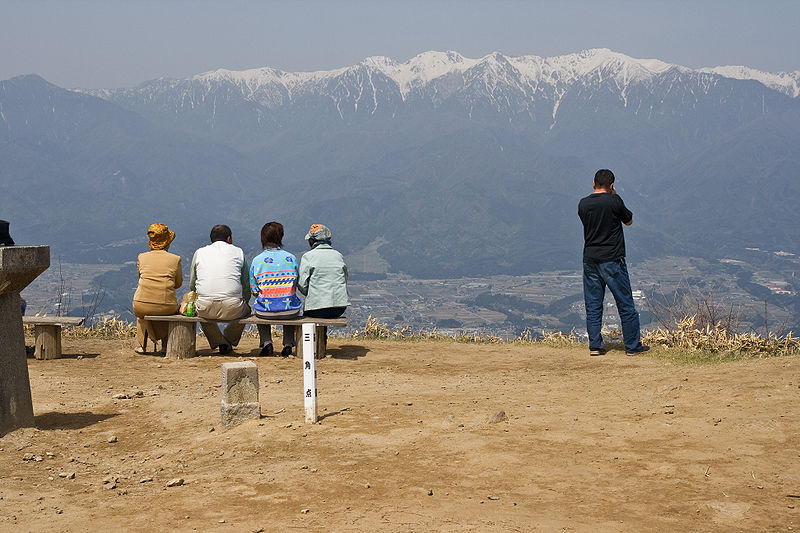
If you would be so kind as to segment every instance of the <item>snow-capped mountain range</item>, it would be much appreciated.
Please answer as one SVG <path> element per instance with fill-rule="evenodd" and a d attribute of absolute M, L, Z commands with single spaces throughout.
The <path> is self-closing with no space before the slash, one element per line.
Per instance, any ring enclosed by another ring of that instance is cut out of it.
<path fill-rule="evenodd" d="M 468 80 L 479 76 L 489 91 L 499 81 L 513 82 L 532 95 L 542 86 L 549 86 L 555 89 L 564 88 L 595 73 L 612 77 L 623 86 L 630 82 L 643 80 L 672 68 L 683 68 L 656 60 L 638 60 L 604 49 L 593 49 L 570 55 L 548 58 L 533 56 L 508 57 L 496 52 L 479 59 L 467 58 L 454 51 L 441 52 L 435 51 L 424 52 L 403 63 L 384 56 L 371 56 L 354 66 L 326 71 L 289 73 L 269 68 L 235 71 L 221 69 L 200 74 L 189 79 L 193 82 L 208 84 L 230 83 L 242 87 L 242 94 L 251 97 L 268 106 L 277 104 L 269 99 L 259 100 L 260 91 L 280 85 L 289 97 L 325 87 L 333 80 L 341 79 L 349 74 L 364 72 L 381 74 L 393 82 L 404 100 L 413 92 L 440 78 L 455 75 Z"/>
<path fill-rule="evenodd" d="M 753 80 L 793 98 L 800 96 L 800 70 L 787 73 L 768 73 L 745 67 L 717 67 L 694 70 L 655 59 L 637 59 L 606 49 L 591 49 L 572 54 L 547 58 L 533 55 L 509 57 L 496 52 L 479 59 L 467 58 L 456 52 L 424 52 L 403 63 L 381 56 L 370 57 L 351 67 L 315 72 L 286 72 L 267 67 L 238 71 L 222 69 L 207 72 L 183 79 L 162 78 L 145 83 L 136 88 L 84 91 L 111 100 L 154 104 L 177 111 L 187 106 L 191 108 L 204 104 L 223 87 L 245 100 L 270 111 L 310 96 L 326 96 L 336 107 L 341 119 L 348 110 L 367 109 L 371 114 L 388 105 L 395 113 L 399 102 L 427 99 L 435 104 L 453 96 L 475 103 L 474 96 L 480 95 L 501 109 L 513 105 L 509 97 L 517 97 L 530 102 L 548 100 L 555 120 L 561 99 L 570 89 L 608 83 L 612 85 L 624 106 L 628 104 L 627 95 L 631 87 L 653 83 L 668 74 L 692 78 L 706 91 L 722 78 Z"/>
<path fill-rule="evenodd" d="M 800 97 L 800 71 L 772 73 L 762 71 L 743 66 L 720 66 L 711 68 L 704 68 L 697 70 L 700 72 L 706 72 L 716 74 L 728 78 L 743 80 L 752 80 L 757 81 L 770 88 L 783 93 L 791 97 L 796 98 Z"/>

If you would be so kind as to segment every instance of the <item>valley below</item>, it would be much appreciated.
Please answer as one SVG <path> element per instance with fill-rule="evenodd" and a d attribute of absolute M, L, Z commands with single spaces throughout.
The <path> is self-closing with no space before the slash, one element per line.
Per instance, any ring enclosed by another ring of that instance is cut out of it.
<path fill-rule="evenodd" d="M 370 316 L 391 328 L 411 327 L 415 330 L 436 330 L 445 333 L 489 333 L 511 340 L 526 331 L 533 335 L 554 330 L 583 334 L 585 325 L 580 264 L 575 269 L 541 272 L 522 276 L 500 275 L 446 279 L 419 279 L 400 274 L 351 271 L 349 286 L 352 304 L 347 313 L 352 329 L 362 329 Z M 800 258 L 788 251 L 743 250 L 738 259 L 728 258 L 719 260 L 674 256 L 629 263 L 633 289 L 643 328 L 652 329 L 666 325 L 672 315 L 681 317 L 712 308 L 721 321 L 733 317 L 740 331 L 783 334 L 800 329 Z M 137 284 L 135 261 L 124 264 L 89 265 L 57 262 L 22 294 L 28 301 L 28 313 L 54 315 L 61 309 L 63 315 L 105 317 L 117 316 L 135 322 L 130 303 Z M 607 293 L 605 319 L 606 327 L 618 327 L 619 320 L 611 295 Z M 188 269 L 184 267 L 184 286 L 178 291 L 179 297 L 188 290 Z M 184 258 L 184 265 L 190 265 L 190 258 Z"/>

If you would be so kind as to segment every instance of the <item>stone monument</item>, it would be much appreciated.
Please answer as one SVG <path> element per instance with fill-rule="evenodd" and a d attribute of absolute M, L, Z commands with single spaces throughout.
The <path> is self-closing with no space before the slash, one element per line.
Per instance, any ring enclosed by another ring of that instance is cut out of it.
<path fill-rule="evenodd" d="M 222 363 L 222 384 L 221 421 L 223 426 L 233 426 L 249 419 L 260 419 L 258 368 L 251 360 L 246 362 Z"/>
<path fill-rule="evenodd" d="M 50 251 L 48 246 L 0 246 L 0 436 L 17 428 L 34 426 L 34 419 L 22 322 L 20 292 L 50 266 Z"/>

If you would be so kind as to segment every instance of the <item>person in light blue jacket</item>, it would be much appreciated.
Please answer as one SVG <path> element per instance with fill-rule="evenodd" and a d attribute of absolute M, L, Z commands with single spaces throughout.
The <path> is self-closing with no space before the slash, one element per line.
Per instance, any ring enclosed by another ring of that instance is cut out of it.
<path fill-rule="evenodd" d="M 347 287 L 348 272 L 342 254 L 332 248 L 331 243 L 332 234 L 330 229 L 320 224 L 313 224 L 305 237 L 311 249 L 302 256 L 299 267 L 299 276 L 297 282 L 297 290 L 306 296 L 303 306 L 303 315 L 315 318 L 337 318 L 342 316 L 350 303 Z M 325 333 L 327 340 L 327 327 Z"/>
<path fill-rule="evenodd" d="M 283 227 L 279 222 L 269 222 L 262 227 L 261 233 L 262 253 L 253 259 L 250 269 L 250 289 L 255 298 L 253 309 L 256 316 L 263 318 L 289 318 L 298 316 L 303 304 L 296 294 L 296 283 L 298 276 L 298 263 L 294 255 L 282 249 Z M 274 354 L 270 325 L 258 324 L 261 350 L 260 355 L 269 356 Z M 283 348 L 280 355 L 285 357 L 291 354 L 294 343 L 294 326 L 283 326 Z"/>

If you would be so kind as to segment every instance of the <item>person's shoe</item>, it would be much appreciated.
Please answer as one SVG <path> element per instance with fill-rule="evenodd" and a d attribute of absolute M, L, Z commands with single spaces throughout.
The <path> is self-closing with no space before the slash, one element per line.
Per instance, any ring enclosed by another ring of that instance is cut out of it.
<path fill-rule="evenodd" d="M 227 344 L 221 344 L 223 345 L 219 345 L 218 349 L 220 354 L 225 355 L 230 354 L 231 352 L 231 346 Z"/>
<path fill-rule="evenodd" d="M 626 350 L 626 354 L 630 356 L 633 355 L 637 355 L 646 352 L 650 350 L 650 347 L 647 345 L 642 345 L 640 349 L 631 351 Z"/>
<path fill-rule="evenodd" d="M 590 349 L 590 356 L 601 356 L 606 354 L 606 350 L 604 349 Z"/>
<path fill-rule="evenodd" d="M 287 357 L 291 355 L 292 353 L 292 346 L 284 346 L 281 352 L 281 356 L 283 357 Z"/>
<path fill-rule="evenodd" d="M 260 355 L 261 356 L 272 356 L 274 353 L 274 349 L 272 343 L 270 343 L 265 345 L 261 348 Z"/>

